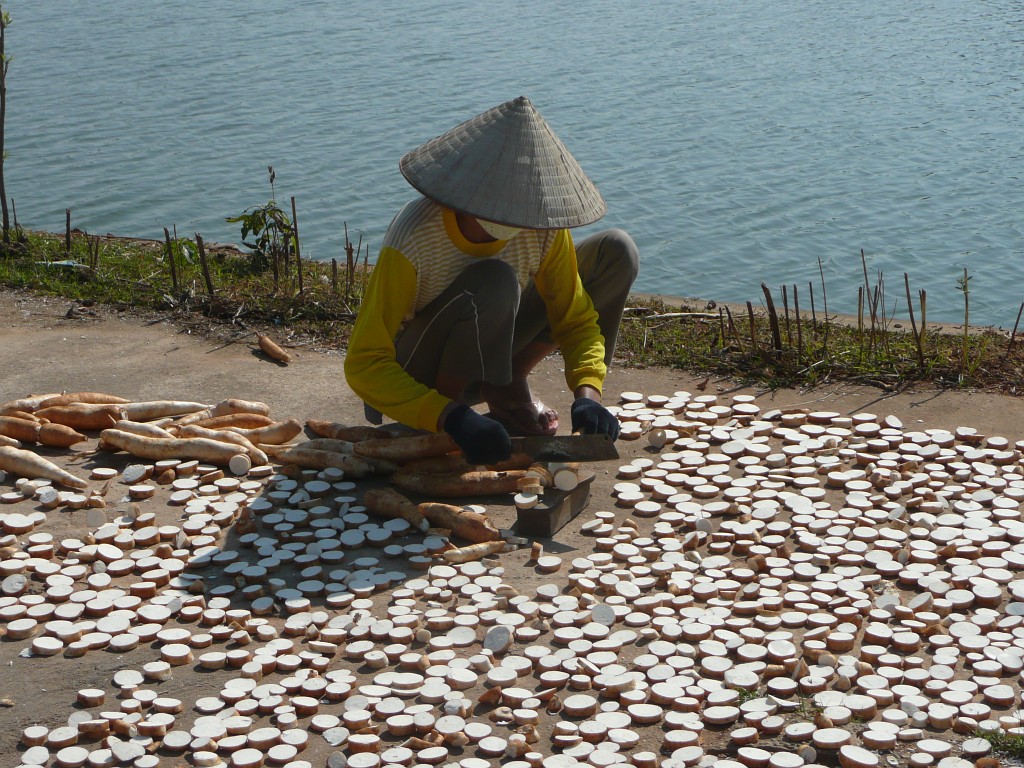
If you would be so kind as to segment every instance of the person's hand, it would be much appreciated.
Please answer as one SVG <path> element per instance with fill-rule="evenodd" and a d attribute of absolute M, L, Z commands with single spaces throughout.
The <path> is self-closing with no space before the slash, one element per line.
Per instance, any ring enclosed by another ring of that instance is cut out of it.
<path fill-rule="evenodd" d="M 475 465 L 490 465 L 506 460 L 511 456 L 511 439 L 505 427 L 495 420 L 482 416 L 464 404 L 460 404 L 447 415 L 443 427 L 444 431 L 449 434 L 465 455 L 468 462 Z"/>
<path fill-rule="evenodd" d="M 619 436 L 619 423 L 616 417 L 601 404 L 588 397 L 579 397 L 574 402 L 571 408 L 572 431 L 587 434 L 608 434 L 614 441 Z"/>

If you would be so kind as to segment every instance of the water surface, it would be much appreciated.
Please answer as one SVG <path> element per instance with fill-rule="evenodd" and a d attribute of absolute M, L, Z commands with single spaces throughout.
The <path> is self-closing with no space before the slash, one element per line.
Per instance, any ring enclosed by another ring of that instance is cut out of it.
<path fill-rule="evenodd" d="M 344 227 L 376 251 L 392 214 L 413 194 L 396 169 L 402 153 L 500 101 L 527 93 L 595 181 L 610 205 L 602 226 L 623 226 L 637 239 L 643 259 L 637 290 L 739 301 L 760 297 L 759 282 L 817 284 L 822 259 L 831 309 L 854 311 L 864 248 L 872 280 L 883 269 L 892 301 L 902 295 L 902 274 L 909 271 L 914 288 L 927 288 L 930 319 L 957 320 L 964 304 L 955 284 L 965 265 L 972 273 L 971 315 L 974 322 L 1011 325 L 1023 296 L 1021 73 L 1024 69 L 1024 6 L 1011 0 L 832 3 L 712 1 L 555 3 L 527 0 L 514 3 L 291 0 L 132 1 L 14 0 L 8 111 L 8 186 L 23 225 L 61 232 L 66 207 L 87 231 L 161 237 L 164 225 L 222 242 L 238 242 L 238 229 L 223 219 L 270 197 L 265 167 L 276 168 L 278 201 L 297 196 L 304 254 L 320 259 L 343 257 Z"/>

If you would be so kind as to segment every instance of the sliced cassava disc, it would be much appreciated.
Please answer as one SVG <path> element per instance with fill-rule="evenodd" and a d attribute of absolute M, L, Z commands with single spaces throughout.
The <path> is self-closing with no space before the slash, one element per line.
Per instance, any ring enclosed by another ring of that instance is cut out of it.
<path fill-rule="evenodd" d="M 265 754 L 258 749 L 247 747 L 236 751 L 231 754 L 230 761 L 231 768 L 259 768 L 263 765 L 265 758 Z"/>
<path fill-rule="evenodd" d="M 22 732 L 21 742 L 24 746 L 29 747 L 40 746 L 45 744 L 49 729 L 44 726 L 38 725 L 27 726 Z"/>
<path fill-rule="evenodd" d="M 838 728 L 822 728 L 815 731 L 812 738 L 813 744 L 820 749 L 835 750 L 849 743 L 852 737 L 851 732 Z"/>
<path fill-rule="evenodd" d="M 58 638 L 46 636 L 35 638 L 32 643 L 32 650 L 34 654 L 41 656 L 52 656 L 58 654 L 64 649 L 64 645 Z"/>
<path fill-rule="evenodd" d="M 839 753 L 839 757 L 840 765 L 844 768 L 874 768 L 881 765 L 881 761 L 878 755 L 864 748 L 848 744 L 841 747 Z"/>
<path fill-rule="evenodd" d="M 192 740 L 191 736 L 187 731 L 175 730 L 167 733 L 162 739 L 161 744 L 162 748 L 173 753 L 178 753 L 183 752 L 188 747 Z"/>
<path fill-rule="evenodd" d="M 18 618 L 8 623 L 6 637 L 9 640 L 21 640 L 29 638 L 37 631 L 38 623 L 35 619 L 29 618 Z"/>

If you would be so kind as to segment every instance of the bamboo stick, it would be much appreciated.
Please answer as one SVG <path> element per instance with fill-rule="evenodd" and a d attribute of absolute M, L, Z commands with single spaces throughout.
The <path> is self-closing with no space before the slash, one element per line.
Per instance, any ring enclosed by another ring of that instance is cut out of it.
<path fill-rule="evenodd" d="M 172 292 L 176 295 L 179 290 L 175 256 L 170 233 L 167 227 L 163 227 L 167 252 L 167 257 L 169 265 L 172 283 Z"/>
<path fill-rule="evenodd" d="M 756 353 L 758 350 L 758 346 L 756 330 L 756 326 L 752 302 L 747 301 L 746 304 L 748 315 L 752 351 Z"/>
<path fill-rule="evenodd" d="M 762 281 L 761 286 L 764 294 L 769 315 L 769 322 L 771 330 L 774 348 L 777 355 L 783 351 L 779 321 L 770 288 Z"/>
<path fill-rule="evenodd" d="M 814 295 L 813 282 L 808 281 L 812 318 L 812 330 L 816 336 L 818 331 L 817 323 L 815 302 Z"/>
<path fill-rule="evenodd" d="M 346 289 L 345 294 L 346 300 L 350 298 L 354 275 L 355 264 L 354 261 L 354 249 L 349 237 L 347 226 L 347 222 L 344 223 L 346 262 Z"/>
<path fill-rule="evenodd" d="M 926 307 L 927 293 L 925 289 L 920 289 L 919 292 L 920 305 L 921 323 L 921 331 L 920 329 L 921 343 L 922 347 L 924 346 L 926 333 Z"/>
<path fill-rule="evenodd" d="M 782 287 L 782 292 L 787 341 L 788 346 L 792 346 L 792 336 L 789 311 L 788 290 L 785 284 Z"/>
<path fill-rule="evenodd" d="M 793 284 L 793 292 L 795 319 L 797 334 L 797 348 L 798 360 L 802 360 L 803 356 L 802 322 L 801 321 L 797 285 Z"/>
<path fill-rule="evenodd" d="M 295 197 L 293 195 L 290 200 L 292 212 L 292 230 L 294 241 L 298 280 L 300 297 L 304 295 L 303 272 L 300 248 L 299 235 Z"/>
<path fill-rule="evenodd" d="M 969 277 L 966 265 L 963 270 L 962 289 L 964 300 L 964 318 L 962 342 L 962 368 L 961 375 L 965 376 L 967 374 L 968 360 L 969 314 Z"/>
<path fill-rule="evenodd" d="M 911 296 L 908 273 L 904 272 L 904 278 L 906 294 L 908 305 L 909 317 L 911 324 L 917 350 L 918 362 L 920 368 L 924 367 L 923 349 L 921 342 L 921 336 L 918 331 L 915 319 Z"/>
<path fill-rule="evenodd" d="M 1024 311 L 1024 302 L 1020 306 L 1008 345 L 1004 356 L 1004 360 L 1008 359 L 1012 350 L 1014 344 L 1022 314 Z"/>
<path fill-rule="evenodd" d="M 195 235 L 199 257 L 208 295 L 213 296 L 215 291 L 208 263 L 203 240 L 201 234 L 197 233 Z"/>
<path fill-rule="evenodd" d="M 826 357 L 828 356 L 828 349 L 829 321 L 827 303 L 827 293 L 822 262 L 819 256 L 818 260 L 819 272 L 823 296 L 824 328 L 823 343 L 823 347 Z"/>
<path fill-rule="evenodd" d="M 735 325 L 731 311 L 727 305 L 725 309 L 730 333 L 735 340 L 738 348 L 742 352 L 743 350 L 743 344 Z"/>
<path fill-rule="evenodd" d="M 857 307 L 858 311 L 858 342 L 862 355 L 863 353 L 863 332 L 864 310 L 864 286 L 858 286 L 858 293 Z"/>

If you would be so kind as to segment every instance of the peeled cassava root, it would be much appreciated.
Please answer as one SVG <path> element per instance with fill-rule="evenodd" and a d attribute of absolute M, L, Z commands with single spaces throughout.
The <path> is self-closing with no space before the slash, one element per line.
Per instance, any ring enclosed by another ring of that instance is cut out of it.
<path fill-rule="evenodd" d="M 238 446 L 246 453 L 252 463 L 256 465 L 266 464 L 268 460 L 267 454 L 251 442 L 248 438 L 232 430 L 213 430 L 204 428 L 197 425 L 188 425 L 178 429 L 178 436 L 182 438 L 204 438 L 231 444 Z"/>
<path fill-rule="evenodd" d="M 459 448 L 447 433 L 394 433 L 381 436 L 379 428 L 359 427 L 348 427 L 337 423 L 309 420 L 306 426 L 322 437 L 346 440 L 353 443 L 353 452 L 358 455 L 383 459 L 402 465 L 415 464 L 418 470 L 432 473 L 471 469 Z M 510 459 L 488 469 L 500 471 L 525 468 L 531 465 L 532 459 L 525 454 L 514 454 Z"/>
<path fill-rule="evenodd" d="M 192 459 L 209 462 L 221 466 L 227 466 L 232 457 L 246 453 L 245 449 L 235 444 L 222 442 L 205 438 L 154 438 L 113 429 L 108 429 L 101 432 L 99 446 L 102 450 L 122 450 L 136 457 L 153 460 L 176 459 Z"/>
<path fill-rule="evenodd" d="M 448 434 L 440 433 L 415 435 L 407 437 L 378 438 L 361 441 L 354 444 L 353 451 L 359 455 L 384 459 L 400 463 L 412 460 L 444 455 L 459 449 Z"/>
<path fill-rule="evenodd" d="M 38 433 L 41 425 L 38 421 L 31 421 L 21 418 L 13 416 L 2 416 L 0 419 L 0 434 L 24 442 L 32 443 L 37 442 Z"/>
<path fill-rule="evenodd" d="M 494 540 L 500 538 L 500 532 L 486 516 L 470 510 L 446 504 L 434 502 L 425 502 L 417 506 L 420 512 L 433 526 L 448 529 L 456 536 L 474 543 L 480 543 Z"/>
<path fill-rule="evenodd" d="M 300 446 L 277 446 L 264 444 L 260 446 L 276 461 L 283 464 L 292 464 L 302 468 L 323 470 L 329 468 L 337 468 L 343 470 L 347 476 L 359 478 L 368 475 L 372 470 L 371 464 L 357 456 L 307 448 Z"/>
<path fill-rule="evenodd" d="M 366 425 L 349 425 L 321 420 L 311 419 L 306 422 L 307 428 L 320 437 L 342 440 L 355 443 L 367 440 L 385 437 L 396 437 L 399 433 L 397 429 L 391 426 L 381 427 L 373 427 Z"/>
<path fill-rule="evenodd" d="M 428 496 L 442 497 L 473 496 L 510 493 L 517 491 L 518 481 L 526 475 L 526 470 L 494 471 L 487 470 L 466 472 L 455 474 L 410 473 L 398 472 L 392 478 L 392 483 L 405 490 Z"/>
<path fill-rule="evenodd" d="M 41 424 L 37 437 L 37 442 L 43 445 L 51 447 L 70 447 L 87 439 L 86 436 L 79 433 L 71 427 L 65 425 L 54 423 Z"/>
<path fill-rule="evenodd" d="M 236 398 L 227 398 L 211 406 L 205 406 L 182 418 L 176 423 L 180 426 L 202 422 L 209 419 L 236 414 L 255 414 L 265 417 L 269 415 L 269 406 L 262 402 L 241 400 Z"/>
<path fill-rule="evenodd" d="M 435 502 L 426 502 L 418 505 L 394 489 L 384 488 L 367 491 L 363 496 L 364 503 L 369 511 L 384 517 L 404 519 L 421 531 L 426 531 L 430 525 L 451 531 L 454 535 L 474 543 L 488 542 L 500 538 L 500 532 L 485 515 L 459 507 Z"/>
<path fill-rule="evenodd" d="M 466 547 L 451 549 L 445 551 L 440 555 L 447 564 L 459 564 L 481 559 L 489 555 L 499 553 L 504 550 L 505 544 L 503 540 L 498 539 L 481 543 L 473 544 Z"/>
<path fill-rule="evenodd" d="M 367 490 L 363 500 L 368 510 L 383 517 L 404 519 L 420 532 L 426 532 L 430 526 L 416 504 L 401 494 L 389 488 Z"/>
<path fill-rule="evenodd" d="M 439 474 L 450 474 L 470 471 L 475 468 L 468 464 L 461 453 L 452 453 L 441 456 L 436 456 L 413 460 L 403 464 L 401 472 L 406 473 Z"/>
<path fill-rule="evenodd" d="M 258 340 L 258 344 L 261 350 L 267 355 L 275 360 L 283 363 L 287 363 L 291 361 L 291 355 L 269 337 L 258 332 L 255 332 Z"/>
<path fill-rule="evenodd" d="M 163 438 L 173 438 L 175 435 L 162 427 L 154 424 L 146 423 L 141 423 L 128 420 L 120 420 L 115 423 L 113 428 L 123 431 L 150 437 Z"/>
<path fill-rule="evenodd" d="M 32 413 L 24 411 L 13 411 L 4 415 L 38 423 L 44 423 L 46 419 L 41 419 Z"/>
<path fill-rule="evenodd" d="M 276 422 L 263 426 L 248 429 L 236 426 L 225 428 L 245 437 L 255 444 L 264 444 L 281 445 L 288 442 L 300 434 L 302 430 L 301 423 L 295 419 L 287 419 L 283 421 Z"/>
<path fill-rule="evenodd" d="M 268 426 L 275 422 L 268 416 L 251 413 L 236 413 L 213 417 L 189 423 L 211 429 L 237 428 L 246 429 L 253 429 Z"/>
<path fill-rule="evenodd" d="M 204 410 L 208 407 L 202 403 L 182 401 L 159 400 L 161 401 L 150 401 L 130 402 L 121 405 L 121 410 L 126 419 L 137 422 L 145 422 L 171 416 L 180 416 L 184 414 L 190 414 Z"/>
<path fill-rule="evenodd" d="M 314 438 L 302 443 L 303 447 L 349 454 L 353 453 L 353 443 L 348 441 L 325 438 Z"/>
<path fill-rule="evenodd" d="M 51 394 L 32 395 L 0 404 L 0 415 L 9 415 L 18 411 L 32 412 L 39 408 L 41 403 L 53 398 L 60 397 L 60 393 L 49 393 Z"/>
<path fill-rule="evenodd" d="M 131 402 L 124 398 L 105 393 L 95 392 L 77 392 L 43 397 L 36 408 L 42 408 L 54 406 L 69 405 L 77 403 L 96 404 L 123 404 Z"/>
<path fill-rule="evenodd" d="M 68 405 L 54 406 L 40 409 L 34 412 L 37 417 L 56 423 L 63 424 L 77 430 L 97 430 L 109 428 L 122 418 L 121 404 L 100 404 L 76 403 Z"/>
<path fill-rule="evenodd" d="M 442 474 L 460 474 L 477 469 L 478 465 L 470 465 L 465 459 L 463 454 L 459 452 L 413 460 L 403 463 L 400 472 L 405 473 Z M 486 469 L 493 471 L 505 471 L 531 468 L 533 459 L 525 454 L 513 454 L 508 460 L 492 465 L 487 465 Z"/>
<path fill-rule="evenodd" d="M 43 478 L 68 487 L 79 489 L 87 488 L 87 482 L 62 469 L 48 460 L 29 451 L 8 446 L 0 446 L 0 469 L 13 475 L 26 478 Z"/>

